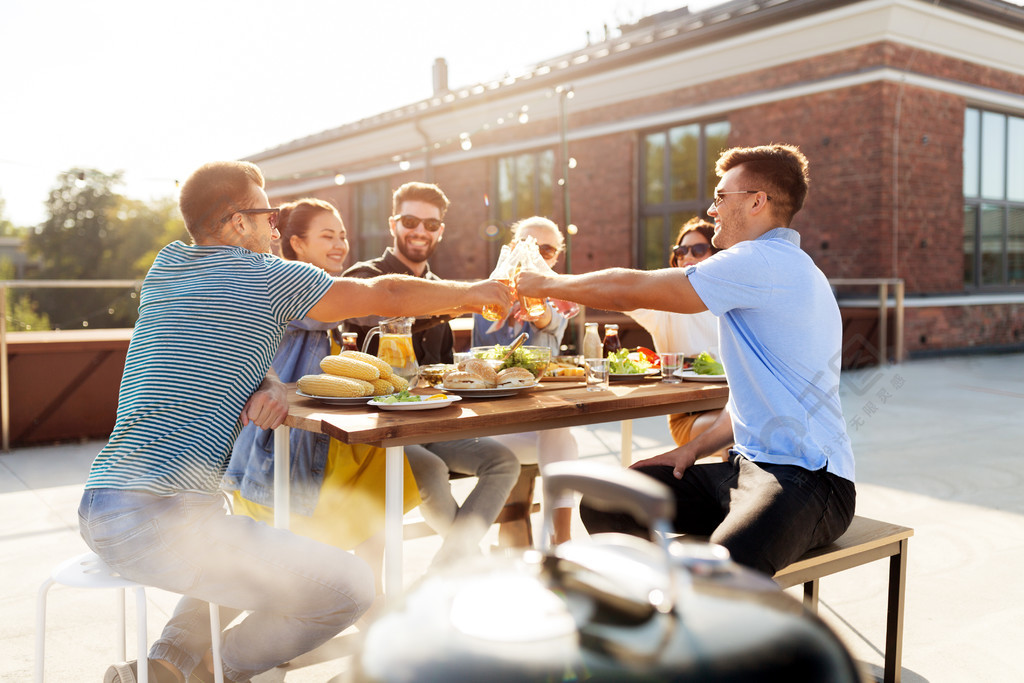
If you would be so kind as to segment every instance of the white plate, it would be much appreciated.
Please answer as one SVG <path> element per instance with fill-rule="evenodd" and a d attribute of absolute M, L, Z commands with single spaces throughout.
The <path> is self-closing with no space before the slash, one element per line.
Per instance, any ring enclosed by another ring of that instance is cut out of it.
<path fill-rule="evenodd" d="M 454 402 L 461 400 L 461 396 L 455 395 L 443 399 L 423 400 L 415 402 L 409 401 L 405 402 L 387 403 L 378 402 L 376 399 L 368 401 L 368 405 L 384 410 L 400 411 L 405 410 L 423 410 L 447 407 Z"/>
<path fill-rule="evenodd" d="M 531 389 L 539 385 L 539 381 L 533 384 L 519 387 L 504 388 L 464 389 L 450 388 L 443 385 L 434 385 L 435 388 L 446 393 L 452 393 L 471 398 L 498 398 L 502 397 L 513 396 L 525 390 Z"/>
<path fill-rule="evenodd" d="M 317 401 L 329 405 L 364 405 L 372 398 L 367 396 L 351 397 L 336 397 L 311 395 L 296 389 L 297 395 Z"/>
<path fill-rule="evenodd" d="M 676 371 L 675 375 L 685 380 L 691 381 L 708 382 L 726 382 L 726 374 L 721 374 L 715 375 L 699 374 L 691 369 L 681 370 Z"/>

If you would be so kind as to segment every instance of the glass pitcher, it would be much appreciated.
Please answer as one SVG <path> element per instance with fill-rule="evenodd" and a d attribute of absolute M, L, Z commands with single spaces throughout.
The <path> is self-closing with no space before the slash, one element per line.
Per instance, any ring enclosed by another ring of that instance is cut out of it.
<path fill-rule="evenodd" d="M 377 357 L 392 366 L 394 373 L 408 380 L 411 385 L 415 381 L 419 368 L 412 343 L 411 328 L 415 318 L 411 317 L 395 317 L 381 320 L 377 326 L 369 330 L 364 340 L 363 347 L 363 352 L 367 352 L 371 339 L 379 334 L 378 352 Z"/>

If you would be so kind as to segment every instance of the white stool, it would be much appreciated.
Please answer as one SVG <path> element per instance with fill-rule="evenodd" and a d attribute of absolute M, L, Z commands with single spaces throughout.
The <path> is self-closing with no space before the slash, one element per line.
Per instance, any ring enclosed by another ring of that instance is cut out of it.
<path fill-rule="evenodd" d="M 147 609 L 146 605 L 145 586 L 124 578 L 105 564 L 95 553 L 89 552 L 72 558 L 58 565 L 40 587 L 37 600 L 35 676 L 35 683 L 43 683 L 45 649 L 46 601 L 49 589 L 56 583 L 81 588 L 106 588 L 117 589 L 117 622 L 120 633 L 117 655 L 119 661 L 126 661 L 125 589 L 134 589 L 137 615 L 137 635 L 138 683 L 148 683 Z M 220 652 L 220 622 L 218 606 L 210 602 L 210 618 L 215 682 L 223 683 L 223 673 Z"/>

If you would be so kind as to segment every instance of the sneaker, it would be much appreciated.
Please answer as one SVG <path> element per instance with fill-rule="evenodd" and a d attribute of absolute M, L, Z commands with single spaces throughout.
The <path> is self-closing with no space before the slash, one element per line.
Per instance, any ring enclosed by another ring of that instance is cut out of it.
<path fill-rule="evenodd" d="M 103 683 L 137 683 L 137 661 L 132 661 L 111 665 L 106 672 L 104 676 Z M 148 679 L 149 683 L 159 683 L 160 679 L 156 668 L 153 663 L 148 661 Z"/>

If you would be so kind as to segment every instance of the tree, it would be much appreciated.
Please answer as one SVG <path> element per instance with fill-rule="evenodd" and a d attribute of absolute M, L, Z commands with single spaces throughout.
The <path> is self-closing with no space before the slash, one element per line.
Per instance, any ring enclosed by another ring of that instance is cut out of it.
<path fill-rule="evenodd" d="M 63 280 L 116 279 L 142 279 L 157 250 L 169 236 L 184 235 L 184 228 L 172 200 L 161 200 L 152 205 L 123 197 L 114 189 L 122 183 L 122 173 L 107 174 L 93 169 L 72 169 L 59 175 L 46 203 L 49 218 L 29 237 L 29 251 L 41 259 L 38 278 Z M 137 317 L 137 293 L 126 289 L 83 289 L 37 289 L 33 295 L 57 329 L 88 327 L 132 327 Z"/>
<path fill-rule="evenodd" d="M 37 313 L 37 305 L 30 297 L 20 293 L 15 289 L 8 289 L 6 293 L 6 309 L 3 313 L 6 317 L 6 329 L 10 331 L 50 330 L 50 324 L 47 315 Z M 9 280 L 13 278 L 14 272 L 14 266 L 8 259 L 0 259 L 0 280 Z"/>
<path fill-rule="evenodd" d="M 16 234 L 17 230 L 13 224 L 5 218 L 6 208 L 6 202 L 1 195 L 0 198 L 0 236 L 10 236 Z"/>

